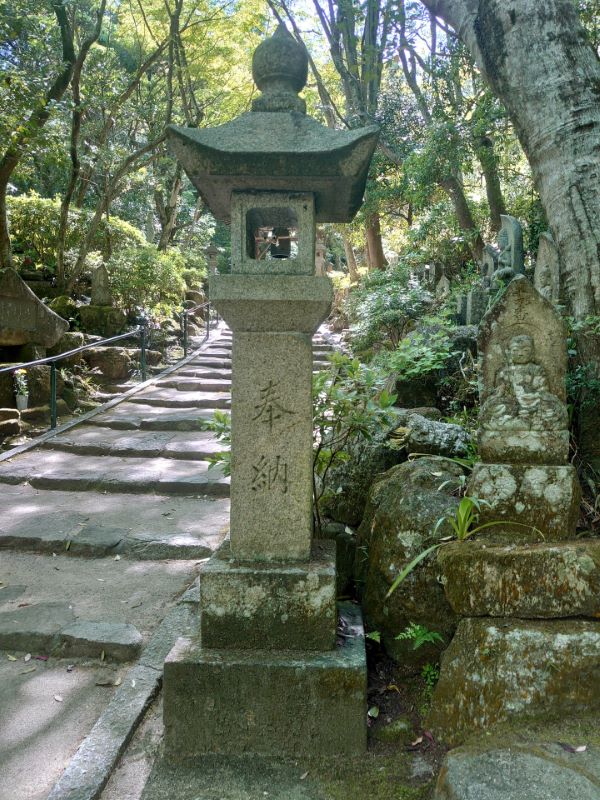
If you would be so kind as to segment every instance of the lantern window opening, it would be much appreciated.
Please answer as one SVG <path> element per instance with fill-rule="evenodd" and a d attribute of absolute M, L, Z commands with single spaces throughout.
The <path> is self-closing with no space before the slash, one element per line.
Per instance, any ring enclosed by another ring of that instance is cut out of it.
<path fill-rule="evenodd" d="M 297 212 L 292 207 L 283 207 L 269 206 L 250 208 L 246 214 L 246 257 L 255 261 L 276 259 L 283 260 L 290 260 L 297 259 L 299 254 L 299 228 Z"/>

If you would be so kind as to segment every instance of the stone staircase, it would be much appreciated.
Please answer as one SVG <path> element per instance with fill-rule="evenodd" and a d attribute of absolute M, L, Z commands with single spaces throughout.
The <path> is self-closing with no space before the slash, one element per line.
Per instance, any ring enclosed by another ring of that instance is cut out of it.
<path fill-rule="evenodd" d="M 223 327 L 179 368 L 115 406 L 17 456 L 0 462 L 0 494 L 3 512 L 0 522 L 0 547 L 45 552 L 68 548 L 73 554 L 99 556 L 111 553 L 128 553 L 140 558 L 203 558 L 211 554 L 228 530 L 229 480 L 206 460 L 223 448 L 213 435 L 200 429 L 203 421 L 211 418 L 216 409 L 230 409 L 231 362 L 231 332 Z M 337 348 L 320 332 L 314 339 L 314 367 L 318 370 L 327 364 L 327 356 Z"/>

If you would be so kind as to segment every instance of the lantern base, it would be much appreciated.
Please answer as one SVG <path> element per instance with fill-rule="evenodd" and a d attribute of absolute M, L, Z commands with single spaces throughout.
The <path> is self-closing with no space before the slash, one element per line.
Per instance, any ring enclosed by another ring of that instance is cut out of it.
<path fill-rule="evenodd" d="M 167 658 L 164 669 L 165 756 L 170 761 L 179 761 L 204 754 L 313 755 L 361 754 L 367 748 L 367 672 L 362 619 L 359 607 L 346 603 L 339 606 L 342 623 L 341 635 L 334 649 L 321 652 L 207 649 L 191 639 L 179 639 Z"/>

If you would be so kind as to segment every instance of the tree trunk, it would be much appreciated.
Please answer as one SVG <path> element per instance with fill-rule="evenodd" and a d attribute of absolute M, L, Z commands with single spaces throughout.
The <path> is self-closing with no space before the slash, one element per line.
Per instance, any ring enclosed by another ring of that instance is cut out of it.
<path fill-rule="evenodd" d="M 507 109 L 529 162 L 565 271 L 565 285 L 572 311 L 578 319 L 600 314 L 600 173 L 600 61 L 590 45 L 572 0 L 462 0 L 421 0 L 425 5 L 452 25 L 464 41 L 495 92 Z"/>
<path fill-rule="evenodd" d="M 375 213 L 368 218 L 366 226 L 366 237 L 369 260 L 369 269 L 385 269 L 388 263 L 385 257 L 383 250 L 379 215 Z"/>
<path fill-rule="evenodd" d="M 455 0 L 421 0 L 429 9 L 452 25 L 465 43 L 494 91 L 506 107 L 528 160 L 563 265 L 565 290 L 571 313 L 579 320 L 600 315 L 600 183 L 600 60 L 590 45 L 572 0 Z M 579 423 L 580 445 L 584 458 L 600 467 L 597 401 L 583 408 Z M 592 379 L 600 377 L 600 352 L 580 338 L 580 354 L 590 365 Z"/>
<path fill-rule="evenodd" d="M 27 149 L 32 138 L 48 121 L 53 105 L 62 98 L 70 83 L 75 63 L 75 56 L 72 30 L 66 9 L 62 0 L 54 0 L 52 5 L 60 31 L 62 47 L 62 68 L 48 89 L 43 102 L 32 111 L 28 119 L 21 124 L 0 160 L 0 267 L 13 267 L 6 203 L 6 195 L 11 176 Z"/>
<path fill-rule="evenodd" d="M 440 184 L 449 196 L 452 201 L 459 225 L 464 234 L 474 259 L 479 262 L 482 260 L 484 245 L 483 240 L 474 220 L 466 198 L 462 184 L 459 179 L 454 176 L 450 176 L 442 180 Z"/>
<path fill-rule="evenodd" d="M 359 275 L 354 251 L 351 243 L 347 235 L 342 234 L 342 238 L 346 259 L 350 280 L 353 285 L 359 282 Z"/>
<path fill-rule="evenodd" d="M 501 216 L 507 213 L 498 172 L 498 164 L 494 149 L 493 140 L 487 136 L 481 136 L 474 143 L 475 151 L 481 166 L 485 182 L 486 194 L 490 212 L 492 230 L 498 232 L 501 228 Z"/>

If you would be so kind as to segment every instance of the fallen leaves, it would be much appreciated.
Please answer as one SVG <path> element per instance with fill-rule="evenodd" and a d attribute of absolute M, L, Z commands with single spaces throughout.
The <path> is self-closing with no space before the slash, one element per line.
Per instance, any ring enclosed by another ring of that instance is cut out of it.
<path fill-rule="evenodd" d="M 558 742 L 559 746 L 564 750 L 571 753 L 581 753 L 587 751 L 587 745 L 573 746 L 567 743 Z"/>
<path fill-rule="evenodd" d="M 62 703 L 64 698 L 62 696 L 57 694 L 58 695 L 54 695 L 54 700 L 59 703 Z"/>

